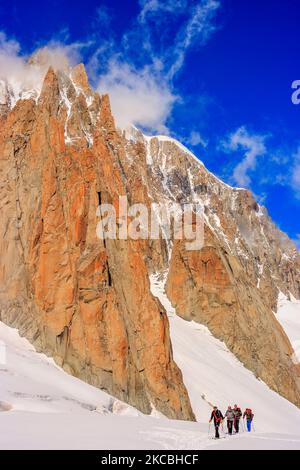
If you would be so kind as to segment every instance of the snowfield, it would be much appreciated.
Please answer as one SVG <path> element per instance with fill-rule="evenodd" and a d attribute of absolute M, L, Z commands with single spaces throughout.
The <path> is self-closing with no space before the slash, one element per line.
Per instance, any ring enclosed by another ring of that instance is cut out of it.
<path fill-rule="evenodd" d="M 152 291 L 166 307 L 169 317 L 175 360 L 181 369 L 198 422 L 170 421 L 154 410 L 153 416 L 145 416 L 132 407 L 89 385 L 67 374 L 45 355 L 37 353 L 27 340 L 20 338 L 18 331 L 0 323 L 0 449 L 155 449 L 178 450 L 185 449 L 206 450 L 229 449 L 300 449 L 300 411 L 293 405 L 272 391 L 262 382 L 258 380 L 229 352 L 224 344 L 213 337 L 206 328 L 193 322 L 187 322 L 176 315 L 164 292 L 164 280 L 152 275 L 151 280 Z M 251 406 L 255 414 L 255 432 L 249 434 L 242 431 L 240 435 L 229 437 L 216 441 L 212 439 L 213 429 L 209 430 L 208 421 L 211 410 L 210 403 L 216 403 L 223 412 L 228 405 L 236 402 L 243 408 Z"/>
<path fill-rule="evenodd" d="M 284 294 L 280 293 L 278 301 L 278 310 L 276 316 L 277 320 L 280 322 L 286 333 L 289 339 L 294 350 L 294 362 L 299 364 L 300 360 L 300 301 L 295 299 L 291 296 L 292 300 L 290 302 Z"/>
<path fill-rule="evenodd" d="M 164 291 L 164 279 L 159 280 L 157 276 L 151 277 L 152 292 L 161 302 L 168 312 L 170 324 L 171 336 L 175 361 L 183 372 L 184 382 L 188 390 L 192 406 L 198 420 L 200 421 L 211 412 L 211 405 L 217 405 L 223 412 L 230 405 L 238 404 L 243 411 L 246 407 L 252 408 L 255 415 L 254 426 L 261 431 L 268 432 L 281 432 L 283 428 L 300 434 L 300 410 L 282 397 L 269 389 L 265 383 L 255 378 L 254 374 L 244 367 L 228 349 L 225 344 L 212 336 L 206 327 L 195 322 L 188 322 L 177 316 Z M 284 414 L 279 412 L 284 406 Z"/>

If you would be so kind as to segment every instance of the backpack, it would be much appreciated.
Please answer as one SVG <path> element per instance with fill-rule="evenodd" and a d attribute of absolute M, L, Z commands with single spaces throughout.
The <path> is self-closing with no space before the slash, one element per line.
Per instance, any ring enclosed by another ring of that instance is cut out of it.
<path fill-rule="evenodd" d="M 216 422 L 217 423 L 221 423 L 222 419 L 221 414 L 222 413 L 218 410 L 214 411 L 213 410 L 213 415 Z"/>

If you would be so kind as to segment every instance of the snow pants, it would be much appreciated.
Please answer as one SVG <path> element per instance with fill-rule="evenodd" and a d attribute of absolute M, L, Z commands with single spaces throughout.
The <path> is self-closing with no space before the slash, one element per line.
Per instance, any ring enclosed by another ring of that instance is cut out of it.
<path fill-rule="evenodd" d="M 239 433 L 239 427 L 240 421 L 239 419 L 235 419 L 234 422 L 234 428 L 236 433 Z"/>
<path fill-rule="evenodd" d="M 231 420 L 227 420 L 227 424 L 228 432 L 231 436 L 232 433 L 233 427 L 233 421 Z"/>
<path fill-rule="evenodd" d="M 215 438 L 218 439 L 220 438 L 219 431 L 220 423 L 215 423 Z"/>
<path fill-rule="evenodd" d="M 252 422 L 251 420 L 247 420 L 247 431 L 250 432 L 251 432 L 251 428 Z"/>

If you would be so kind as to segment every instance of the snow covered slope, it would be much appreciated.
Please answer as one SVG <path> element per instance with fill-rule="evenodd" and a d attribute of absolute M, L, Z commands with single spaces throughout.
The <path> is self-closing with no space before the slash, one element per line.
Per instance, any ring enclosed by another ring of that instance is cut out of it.
<path fill-rule="evenodd" d="M 69 375 L 56 365 L 52 359 L 42 354 L 38 354 L 27 340 L 20 337 L 17 330 L 11 328 L 0 322 L 0 336 L 1 352 L 5 348 L 6 355 L 1 354 L 0 361 L 0 408 L 10 409 L 15 412 L 20 411 L 54 413 L 67 412 L 98 411 L 104 414 L 115 412 L 126 413 L 135 416 L 142 414 L 133 408 L 113 398 L 109 395 Z"/>
<path fill-rule="evenodd" d="M 290 302 L 284 294 L 280 293 L 278 301 L 278 309 L 276 317 L 281 324 L 285 331 L 293 347 L 295 353 L 294 356 L 294 362 L 299 364 L 300 360 L 300 301 L 292 297 L 292 299 Z"/>
<path fill-rule="evenodd" d="M 226 347 L 224 343 L 214 338 L 206 327 L 194 322 L 188 322 L 177 316 L 164 291 L 164 279 L 154 274 L 151 278 L 152 293 L 159 298 L 169 315 L 172 342 L 175 361 L 183 372 L 184 382 L 188 390 L 192 406 L 198 421 L 205 421 L 211 410 L 211 405 L 217 404 L 222 411 L 226 410 L 228 405 L 238 404 L 243 410 L 247 407 L 252 408 L 255 415 L 255 423 L 256 431 L 263 432 L 290 432 L 300 435 L 300 410 L 295 406 L 271 390 L 261 381 L 256 379 L 252 372 L 245 368 Z"/>
<path fill-rule="evenodd" d="M 223 344 L 213 338 L 204 328 L 176 317 L 163 292 L 163 285 L 154 277 L 152 281 L 152 289 L 168 307 L 175 358 L 182 369 L 195 411 L 199 419 L 199 423 L 171 421 L 154 412 L 152 417 L 145 416 L 133 408 L 117 400 L 105 393 L 67 374 L 44 355 L 36 353 L 33 347 L 14 330 L 0 322 L 0 343 L 1 347 L 0 364 L 0 449 L 186 449 L 300 449 L 300 412 L 291 404 L 271 391 L 263 384 L 258 381 L 228 352 Z M 251 405 L 256 413 L 256 432 L 249 435 L 245 433 L 218 442 L 211 439 L 212 433 L 208 436 L 208 416 L 211 408 L 201 396 L 202 392 L 206 394 L 206 399 L 216 401 L 223 407 L 238 398 L 242 406 Z M 5 344 L 6 358 L 3 352 Z"/>

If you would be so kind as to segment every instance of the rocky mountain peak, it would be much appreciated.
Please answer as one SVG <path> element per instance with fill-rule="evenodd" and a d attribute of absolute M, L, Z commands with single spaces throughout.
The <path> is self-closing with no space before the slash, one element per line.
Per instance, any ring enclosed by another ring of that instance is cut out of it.
<path fill-rule="evenodd" d="M 70 75 L 74 85 L 82 89 L 85 94 L 91 94 L 92 91 L 89 84 L 89 81 L 84 64 L 80 64 L 76 65 L 72 70 Z"/>
<path fill-rule="evenodd" d="M 150 413 L 153 407 L 170 417 L 194 419 L 183 377 L 173 358 L 168 319 L 165 309 L 151 292 L 149 277 L 154 273 L 165 277 L 168 297 L 179 316 L 205 324 L 251 370 L 273 389 L 295 403 L 300 405 L 299 368 L 293 361 L 293 350 L 275 315 L 279 291 L 300 298 L 300 267 L 299 254 L 294 245 L 274 224 L 249 191 L 230 187 L 208 171 L 202 162 L 177 140 L 163 136 L 146 136 L 137 129 L 124 132 L 117 130 L 107 94 L 102 96 L 92 90 L 82 63 L 72 69 L 54 63 L 49 67 L 49 51 L 44 50 L 30 60 L 33 66 L 48 64 L 41 87 L 36 89 L 38 99 L 21 91 L 11 93 L 8 83 L 0 82 L 0 107 L 2 111 L 0 136 L 0 160 L 2 215 L 0 243 L 0 319 L 16 327 L 34 343 L 38 349 L 50 355 L 67 371 Z M 149 208 L 152 203 L 198 203 L 204 206 L 204 246 L 200 251 L 188 252 L 180 240 L 166 240 L 162 235 L 156 240 L 99 240 L 96 234 L 98 203 L 113 202 L 116 206 L 119 195 L 126 195 L 131 203 L 143 203 Z"/>
<path fill-rule="evenodd" d="M 60 89 L 59 88 L 59 81 L 57 75 L 52 66 L 50 66 L 45 76 L 42 87 L 39 99 L 39 103 L 40 103 L 42 107 L 48 108 L 50 113 L 55 116 L 58 110 L 59 98 Z"/>

